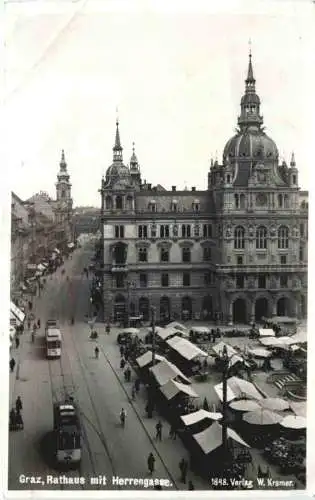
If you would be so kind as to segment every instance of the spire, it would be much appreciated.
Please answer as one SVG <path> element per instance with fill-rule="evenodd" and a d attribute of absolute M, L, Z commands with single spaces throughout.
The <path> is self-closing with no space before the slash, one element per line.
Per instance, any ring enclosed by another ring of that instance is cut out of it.
<path fill-rule="evenodd" d="M 295 167 L 296 165 L 295 159 L 295 155 L 294 152 L 292 152 L 290 164 L 291 167 Z"/>
<path fill-rule="evenodd" d="M 249 60 L 247 76 L 246 81 L 246 92 L 247 90 L 255 92 L 255 81 L 253 73 L 252 59 L 251 44 L 251 40 L 249 40 Z"/>
<path fill-rule="evenodd" d="M 114 162 L 118 161 L 122 162 L 122 151 L 123 149 L 121 145 L 120 139 L 119 126 L 119 122 L 117 117 L 116 123 L 116 127 L 115 144 L 113 148 L 113 160 Z"/>
<path fill-rule="evenodd" d="M 241 100 L 241 114 L 238 119 L 238 124 L 242 132 L 249 127 L 254 127 L 260 129 L 263 123 L 263 119 L 260 113 L 260 101 L 259 97 L 256 93 L 255 85 L 256 81 L 253 74 L 252 55 L 250 48 L 249 57 L 249 61 L 248 66 L 247 77 L 245 81 L 245 92 Z"/>
<path fill-rule="evenodd" d="M 61 154 L 60 166 L 62 170 L 65 170 L 67 166 L 67 164 L 65 160 L 65 154 L 63 148 Z"/>
<path fill-rule="evenodd" d="M 137 157 L 135 153 L 135 144 L 133 141 L 132 146 L 132 155 L 130 159 L 130 167 L 138 170 L 138 161 Z"/>

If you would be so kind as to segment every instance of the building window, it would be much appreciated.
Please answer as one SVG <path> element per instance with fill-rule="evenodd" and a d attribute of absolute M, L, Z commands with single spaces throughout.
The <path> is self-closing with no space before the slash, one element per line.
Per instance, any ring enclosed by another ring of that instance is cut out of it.
<path fill-rule="evenodd" d="M 172 201 L 171 204 L 171 211 L 173 212 L 177 212 L 178 210 L 178 206 L 177 201 Z"/>
<path fill-rule="evenodd" d="M 161 225 L 160 228 L 160 237 L 163 238 L 169 238 L 169 226 L 167 225 Z"/>
<path fill-rule="evenodd" d="M 267 247 L 267 229 L 263 226 L 261 226 L 257 228 L 256 233 L 256 249 L 266 249 Z"/>
<path fill-rule="evenodd" d="M 206 238 L 212 238 L 212 225 L 210 224 L 204 224 L 203 227 L 203 237 Z"/>
<path fill-rule="evenodd" d="M 123 201 L 122 196 L 116 196 L 116 209 L 121 209 L 119 210 L 123 209 Z"/>
<path fill-rule="evenodd" d="M 304 250 L 302 246 L 300 246 L 299 253 L 299 259 L 302 263 L 304 260 Z"/>
<path fill-rule="evenodd" d="M 153 201 L 149 203 L 149 209 L 150 211 L 155 213 L 156 212 L 157 212 L 156 202 L 154 201 L 153 203 Z"/>
<path fill-rule="evenodd" d="M 66 192 L 63 188 L 63 190 L 61 190 L 61 198 L 65 198 L 66 196 Z"/>
<path fill-rule="evenodd" d="M 230 179 L 231 179 L 229 174 L 228 176 L 227 174 L 227 184 L 230 184 Z"/>
<path fill-rule="evenodd" d="M 115 238 L 124 238 L 124 226 L 120 225 L 121 226 L 115 226 Z"/>
<path fill-rule="evenodd" d="M 236 278 L 236 287 L 239 288 L 244 288 L 244 275 L 237 275 Z"/>
<path fill-rule="evenodd" d="M 151 227 L 151 238 L 156 238 L 157 230 L 157 229 L 155 224 L 154 223 Z"/>
<path fill-rule="evenodd" d="M 139 248 L 138 254 L 138 258 L 139 262 L 147 262 L 147 248 L 143 247 Z"/>
<path fill-rule="evenodd" d="M 204 274 L 204 282 L 205 286 L 211 285 L 213 281 L 213 275 L 211 271 L 206 271 Z"/>
<path fill-rule="evenodd" d="M 234 195 L 235 204 L 235 208 L 238 209 L 239 207 L 239 195 L 237 194 Z"/>
<path fill-rule="evenodd" d="M 244 249 L 245 247 L 245 229 L 241 226 L 239 226 L 235 228 L 234 235 L 234 248 L 237 249 Z"/>
<path fill-rule="evenodd" d="M 243 256 L 237 256 L 237 265 L 243 265 Z"/>
<path fill-rule="evenodd" d="M 240 196 L 240 208 L 243 209 L 245 208 L 245 196 L 246 195 L 242 194 Z"/>
<path fill-rule="evenodd" d="M 287 249 L 289 246 L 289 231 L 288 227 L 284 226 L 280 226 L 280 227 L 278 230 L 278 248 L 281 249 Z"/>
<path fill-rule="evenodd" d="M 285 255 L 281 255 L 280 257 L 280 261 L 281 265 L 283 265 L 287 264 L 287 256 Z"/>
<path fill-rule="evenodd" d="M 206 261 L 211 261 L 212 255 L 211 248 L 207 247 L 203 248 L 203 260 Z"/>
<path fill-rule="evenodd" d="M 166 248 L 162 248 L 160 254 L 160 258 L 161 262 L 169 262 L 169 250 Z"/>
<path fill-rule="evenodd" d="M 300 224 L 300 236 L 303 238 L 305 235 L 305 231 L 304 224 Z"/>
<path fill-rule="evenodd" d="M 191 262 L 191 252 L 190 248 L 183 248 L 182 251 L 182 261 L 186 263 Z"/>
<path fill-rule="evenodd" d="M 195 224 L 194 227 L 194 237 L 199 237 L 200 235 L 200 226 L 197 224 Z"/>
<path fill-rule="evenodd" d="M 293 184 L 296 184 L 296 176 L 294 175 L 293 174 L 292 179 Z"/>
<path fill-rule="evenodd" d="M 109 210 L 113 208 L 113 205 L 111 196 L 106 196 L 105 203 L 106 209 Z"/>
<path fill-rule="evenodd" d="M 183 286 L 190 286 L 190 273 L 183 273 Z"/>
<path fill-rule="evenodd" d="M 288 279 L 287 275 L 281 275 L 280 278 L 280 287 L 283 288 L 287 288 L 288 284 Z"/>
<path fill-rule="evenodd" d="M 115 277 L 116 284 L 116 288 L 123 288 L 125 287 L 125 283 L 124 276 L 121 274 L 117 274 L 116 279 Z"/>
<path fill-rule="evenodd" d="M 283 196 L 282 194 L 278 194 L 278 206 L 279 208 L 283 208 Z"/>
<path fill-rule="evenodd" d="M 262 275 L 259 275 L 258 278 L 258 288 L 263 289 L 267 288 L 266 287 L 266 276 Z"/>
<path fill-rule="evenodd" d="M 169 275 L 166 273 L 162 273 L 161 278 L 161 286 L 164 287 L 168 287 L 169 285 Z"/>
<path fill-rule="evenodd" d="M 141 239 L 146 239 L 148 236 L 147 226 L 145 225 L 142 225 L 138 226 L 138 237 Z"/>
<path fill-rule="evenodd" d="M 199 212 L 200 210 L 200 205 L 199 201 L 196 201 L 192 203 L 192 210 L 195 212 Z"/>
<path fill-rule="evenodd" d="M 181 229 L 182 231 L 182 238 L 186 238 L 187 237 L 189 238 L 191 235 L 191 229 L 190 225 L 182 225 Z"/>
<path fill-rule="evenodd" d="M 140 287 L 142 288 L 146 288 L 147 286 L 147 274 L 143 273 L 140 273 L 140 277 L 139 275 L 140 281 Z"/>

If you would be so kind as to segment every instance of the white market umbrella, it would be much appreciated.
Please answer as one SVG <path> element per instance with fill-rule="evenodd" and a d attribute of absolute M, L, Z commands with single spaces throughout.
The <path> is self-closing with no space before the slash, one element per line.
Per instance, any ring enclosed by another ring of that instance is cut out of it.
<path fill-rule="evenodd" d="M 255 425 L 274 425 L 281 422 L 283 420 L 283 416 L 269 410 L 260 409 L 245 414 L 243 418 L 244 421 L 250 424 Z"/>
<path fill-rule="evenodd" d="M 289 403 L 283 399 L 275 397 L 275 398 L 270 397 L 262 400 L 259 403 L 262 408 L 274 411 L 283 411 L 289 409 L 290 407 Z"/>
<path fill-rule="evenodd" d="M 248 351 L 248 353 L 252 354 L 254 357 L 263 358 L 267 358 L 271 356 L 271 352 L 265 349 L 261 348 L 256 348 Z"/>
<path fill-rule="evenodd" d="M 256 401 L 243 399 L 242 400 L 234 401 L 229 404 L 230 408 L 234 410 L 246 412 L 249 412 L 254 411 L 259 409 L 259 405 Z"/>
<path fill-rule="evenodd" d="M 281 426 L 286 428 L 289 429 L 302 429 L 306 428 L 306 422 L 307 424 L 306 418 L 299 416 L 293 415 L 289 415 L 285 417 L 284 417 L 280 424 Z"/>

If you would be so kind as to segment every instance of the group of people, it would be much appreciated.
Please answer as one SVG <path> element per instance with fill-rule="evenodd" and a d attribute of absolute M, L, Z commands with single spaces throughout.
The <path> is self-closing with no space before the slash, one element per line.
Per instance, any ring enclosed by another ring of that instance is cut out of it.
<path fill-rule="evenodd" d="M 9 419 L 9 426 L 10 430 L 24 429 L 24 424 L 21 412 L 23 408 L 22 401 L 20 396 L 18 396 L 15 403 L 15 408 L 12 408 L 10 412 Z"/>

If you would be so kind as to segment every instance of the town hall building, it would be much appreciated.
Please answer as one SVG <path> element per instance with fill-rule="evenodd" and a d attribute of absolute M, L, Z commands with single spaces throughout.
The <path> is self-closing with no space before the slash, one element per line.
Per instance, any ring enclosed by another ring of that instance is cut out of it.
<path fill-rule="evenodd" d="M 170 190 L 142 182 L 140 166 L 134 149 L 128 166 L 124 164 L 118 121 L 112 163 L 107 170 L 101 186 L 101 213 L 103 246 L 103 286 L 105 319 L 117 320 L 130 315 L 141 315 L 147 320 L 150 316 L 150 307 L 155 306 L 157 320 L 198 319 L 210 320 L 219 315 L 225 322 L 242 323 L 258 321 L 263 317 L 280 316 L 305 317 L 307 313 L 307 249 L 308 227 L 308 192 L 300 190 L 297 166 L 293 152 L 289 164 L 279 161 L 279 153 L 276 144 L 265 132 L 250 55 L 236 134 L 228 140 L 223 152 L 222 162 L 212 161 L 208 174 L 208 190 L 179 190 L 174 185 Z"/>

